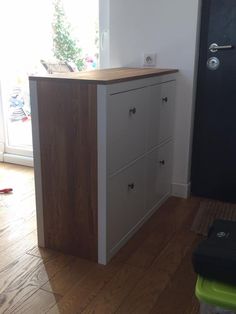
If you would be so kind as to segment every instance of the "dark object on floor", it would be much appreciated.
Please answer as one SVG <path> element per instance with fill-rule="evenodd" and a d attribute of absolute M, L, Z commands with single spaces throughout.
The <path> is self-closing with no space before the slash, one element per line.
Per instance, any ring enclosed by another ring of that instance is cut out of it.
<path fill-rule="evenodd" d="M 225 220 L 236 221 L 236 204 L 233 204 L 227 203 L 211 200 L 207 200 L 201 202 L 197 213 L 194 219 L 193 223 L 191 227 L 191 230 L 198 234 L 202 235 L 207 236 L 208 230 L 212 224 L 214 220 L 219 219 Z"/>
<path fill-rule="evenodd" d="M 4 188 L 6 189 L 2 189 L 0 190 L 0 194 L 7 194 L 12 192 L 14 190 L 11 188 Z"/>
<path fill-rule="evenodd" d="M 200 243 L 194 252 L 192 260 L 195 272 L 203 277 L 220 281 L 236 285 L 236 222 L 229 221 L 223 220 L 216 220 L 213 224 L 209 231 L 208 237 Z"/>

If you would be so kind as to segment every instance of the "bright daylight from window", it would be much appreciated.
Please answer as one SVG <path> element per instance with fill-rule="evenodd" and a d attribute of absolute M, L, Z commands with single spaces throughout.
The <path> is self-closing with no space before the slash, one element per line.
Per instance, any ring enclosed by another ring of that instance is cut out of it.
<path fill-rule="evenodd" d="M 98 66 L 98 0 L 19 0 L 0 1 L 0 20 L 1 46 L 0 71 L 1 92 L 5 124 L 6 142 L 6 149 L 20 149 L 23 155 L 22 151 L 32 151 L 31 118 L 31 112 L 29 100 L 28 75 L 37 74 L 48 73 L 65 69 L 68 71 L 75 71 L 93 69 Z"/>

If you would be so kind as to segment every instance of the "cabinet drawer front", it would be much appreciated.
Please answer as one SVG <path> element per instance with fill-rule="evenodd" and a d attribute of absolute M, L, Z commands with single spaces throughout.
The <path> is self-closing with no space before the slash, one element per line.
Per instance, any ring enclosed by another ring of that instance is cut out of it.
<path fill-rule="evenodd" d="M 148 124 L 147 141 L 147 149 L 149 150 L 172 137 L 173 129 L 174 102 L 175 88 L 175 81 L 163 83 L 158 85 L 150 86 L 149 91 L 149 103 L 147 117 Z"/>
<path fill-rule="evenodd" d="M 161 84 L 157 85 L 151 86 L 149 88 L 149 100 L 147 116 L 147 150 L 149 150 L 159 144 L 160 130 L 160 115 L 161 95 L 162 93 L 161 88 Z"/>
<path fill-rule="evenodd" d="M 107 129 L 108 145 L 108 165 L 109 173 L 112 173 L 130 162 L 141 155 L 145 152 L 145 146 L 146 110 L 145 108 L 147 100 L 147 88 L 146 88 L 125 92 L 118 94 L 109 96 L 107 111 L 108 111 Z"/>
<path fill-rule="evenodd" d="M 161 86 L 161 95 L 160 116 L 160 124 L 159 139 L 159 143 L 160 143 L 169 139 L 173 134 L 174 113 L 174 107 L 175 87 L 175 81 L 170 81 L 172 82 L 163 83 Z"/>
<path fill-rule="evenodd" d="M 145 191 L 145 160 L 143 157 L 133 165 L 122 172 L 109 179 L 108 184 L 108 212 L 107 217 L 108 239 L 108 248 L 111 250 L 137 223 L 144 215 Z"/>
<path fill-rule="evenodd" d="M 172 159 L 172 142 L 169 142 L 147 155 L 147 160 L 146 164 L 147 170 L 147 176 L 146 181 L 147 179 L 146 189 L 147 187 L 146 193 L 147 197 L 146 208 L 150 209 L 167 194 L 171 191 Z"/>

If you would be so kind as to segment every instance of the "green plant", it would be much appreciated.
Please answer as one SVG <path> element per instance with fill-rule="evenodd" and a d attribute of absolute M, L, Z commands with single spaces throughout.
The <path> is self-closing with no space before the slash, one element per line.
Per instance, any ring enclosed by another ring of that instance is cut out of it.
<path fill-rule="evenodd" d="M 66 17 L 62 2 L 62 0 L 55 0 L 54 5 L 54 19 L 52 24 L 53 28 L 53 52 L 55 57 L 59 60 L 65 62 L 65 61 L 74 63 L 79 71 L 84 69 L 85 65 L 85 60 L 81 57 L 82 49 L 78 47 L 78 41 L 73 38 L 71 31 L 71 26 Z"/>

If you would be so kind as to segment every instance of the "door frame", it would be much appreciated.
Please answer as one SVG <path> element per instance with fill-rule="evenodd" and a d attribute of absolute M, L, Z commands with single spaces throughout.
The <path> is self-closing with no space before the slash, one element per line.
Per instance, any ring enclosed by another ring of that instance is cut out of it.
<path fill-rule="evenodd" d="M 1 85 L 1 81 L 0 84 L 0 162 L 3 162 L 4 158 L 5 144 L 5 136 L 4 127 L 3 110 L 2 98 Z"/>
<path fill-rule="evenodd" d="M 197 97 L 198 77 L 200 76 L 199 63 L 202 59 L 200 60 L 201 43 L 201 39 L 205 40 L 207 36 L 206 32 L 202 31 L 202 28 L 207 25 L 206 18 L 203 22 L 201 17 L 205 17 L 209 12 L 209 8 L 213 0 L 209 0 L 205 3 L 204 4 L 204 0 L 198 0 L 199 6 L 198 19 L 197 40 L 196 47 L 197 47 L 196 51 L 195 60 L 195 71 L 194 88 L 193 107 L 192 118 L 191 127 L 191 135 L 190 154 L 189 171 L 190 187 L 189 196 L 191 193 L 191 187 L 192 163 L 193 145 L 194 129 L 196 110 Z M 203 5 L 205 5 L 205 10 L 203 13 Z"/>
<path fill-rule="evenodd" d="M 191 119 L 190 143 L 189 155 L 188 174 L 189 188 L 188 193 L 188 197 L 190 197 L 191 193 L 191 177 L 192 161 L 193 145 L 194 125 L 196 109 L 197 92 L 198 72 L 199 65 L 200 49 L 201 31 L 202 13 L 202 9 L 203 1 L 205 0 L 198 0 L 198 18 L 196 36 L 196 48 L 195 55 L 194 70 L 193 91 L 193 105 Z"/>
<path fill-rule="evenodd" d="M 31 150 L 24 149 L 11 147 L 7 145 L 7 129 L 4 110 L 3 98 L 1 80 L 0 83 L 0 162 L 4 162 L 17 164 L 27 166 L 33 167 L 33 151 Z"/>

